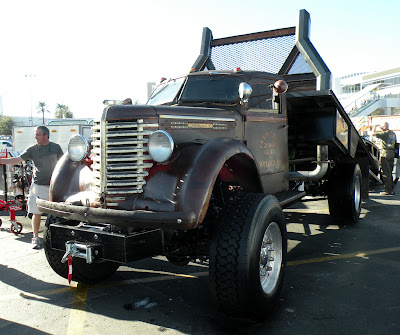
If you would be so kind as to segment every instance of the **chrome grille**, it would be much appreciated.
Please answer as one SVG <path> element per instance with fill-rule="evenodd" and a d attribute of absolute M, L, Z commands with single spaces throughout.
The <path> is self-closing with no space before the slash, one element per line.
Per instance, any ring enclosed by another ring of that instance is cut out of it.
<path fill-rule="evenodd" d="M 96 202 L 98 206 L 113 207 L 118 206 L 118 203 L 125 200 L 134 194 L 143 193 L 143 187 L 146 183 L 145 178 L 153 164 L 151 157 L 148 153 L 147 145 L 149 136 L 158 128 L 158 124 L 146 123 L 142 120 L 137 120 L 128 122 L 118 121 L 111 121 L 95 122 L 93 128 L 93 158 L 94 190 L 97 196 Z"/>

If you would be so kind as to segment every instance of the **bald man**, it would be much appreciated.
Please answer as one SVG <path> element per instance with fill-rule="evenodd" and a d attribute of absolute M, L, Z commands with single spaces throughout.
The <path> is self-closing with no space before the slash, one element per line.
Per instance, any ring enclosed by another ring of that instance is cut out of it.
<path fill-rule="evenodd" d="M 4 158 L 0 158 L 0 164 L 7 164 L 12 165 L 19 164 L 26 160 L 31 160 L 34 164 L 35 170 L 34 168 L 33 182 L 30 187 L 28 199 L 28 213 L 32 214 L 32 225 L 33 235 L 31 243 L 33 249 L 39 249 L 41 246 L 41 242 L 38 234 L 41 221 L 41 214 L 42 214 L 36 205 L 36 199 L 39 198 L 48 200 L 49 196 L 49 186 L 52 173 L 58 161 L 63 154 L 61 147 L 57 144 L 49 141 L 49 129 L 44 126 L 38 126 L 35 131 L 35 136 L 36 144 L 31 146 L 22 152 L 18 157 Z"/>

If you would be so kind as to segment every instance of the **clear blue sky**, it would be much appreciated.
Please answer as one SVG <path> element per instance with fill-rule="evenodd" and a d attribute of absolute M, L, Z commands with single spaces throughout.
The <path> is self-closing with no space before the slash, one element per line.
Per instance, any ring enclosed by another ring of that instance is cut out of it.
<path fill-rule="evenodd" d="M 94 117 L 101 114 L 103 99 L 123 99 L 129 97 L 145 102 L 147 82 L 188 72 L 199 53 L 203 26 L 209 27 L 216 38 L 293 26 L 297 24 L 299 9 L 305 9 L 311 14 L 311 40 L 334 76 L 363 71 L 381 70 L 400 66 L 400 17 L 400 4 L 399 0 L 379 1 L 348 1 L 338 0 L 330 2 L 319 1 L 215 0 L 192 1 L 188 0 L 158 0 L 146 1 L 124 0 L 71 0 L 67 1 L 53 0 L 0 0 L 0 93 L 3 97 L 3 114 L 13 116 L 29 116 L 33 105 L 33 116 L 37 116 L 35 107 L 39 101 L 45 101 L 53 114 L 57 102 L 68 105 L 76 117 Z M 25 78 L 26 74 L 36 75 L 34 79 Z"/>

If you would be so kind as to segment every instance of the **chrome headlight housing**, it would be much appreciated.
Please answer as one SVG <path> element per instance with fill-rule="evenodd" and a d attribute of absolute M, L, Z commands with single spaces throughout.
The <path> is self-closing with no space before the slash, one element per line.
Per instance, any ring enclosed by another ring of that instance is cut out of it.
<path fill-rule="evenodd" d="M 148 150 L 154 161 L 160 163 L 164 162 L 169 159 L 172 154 L 174 146 L 174 142 L 171 136 L 165 131 L 161 130 L 157 130 L 150 136 L 148 144 Z"/>
<path fill-rule="evenodd" d="M 89 145 L 87 141 L 84 136 L 78 134 L 73 136 L 72 136 L 68 144 L 68 154 L 71 160 L 77 162 L 78 162 L 84 159 L 87 155 L 89 151 Z"/>

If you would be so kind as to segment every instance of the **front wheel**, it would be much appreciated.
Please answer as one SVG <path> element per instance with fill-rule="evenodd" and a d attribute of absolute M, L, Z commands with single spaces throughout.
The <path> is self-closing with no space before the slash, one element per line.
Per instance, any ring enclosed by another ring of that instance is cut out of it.
<path fill-rule="evenodd" d="M 225 210 L 220 223 L 212 237 L 210 248 L 210 283 L 211 293 L 219 310 L 229 316 L 249 317 L 258 320 L 265 319 L 270 311 L 276 306 L 283 283 L 286 264 L 287 242 L 287 234 L 282 210 L 276 198 L 271 195 L 244 193 L 238 195 Z"/>
<path fill-rule="evenodd" d="M 74 258 L 72 264 L 72 280 L 87 284 L 95 284 L 100 282 L 111 276 L 119 267 L 119 263 L 107 261 L 97 263 L 87 264 L 85 259 L 78 258 Z M 60 262 L 65 252 L 51 248 L 51 236 L 50 225 L 53 223 L 58 223 L 62 219 L 49 215 L 46 222 L 43 235 L 44 249 L 47 260 L 52 269 L 59 275 L 67 279 L 68 277 L 68 266 L 67 262 L 64 263 Z"/>
<path fill-rule="evenodd" d="M 339 167 L 329 182 L 328 201 L 330 215 L 332 216 L 340 222 L 347 223 L 356 223 L 359 219 L 361 211 L 361 207 L 362 203 L 361 198 L 361 194 L 362 174 L 359 164 Z"/>

